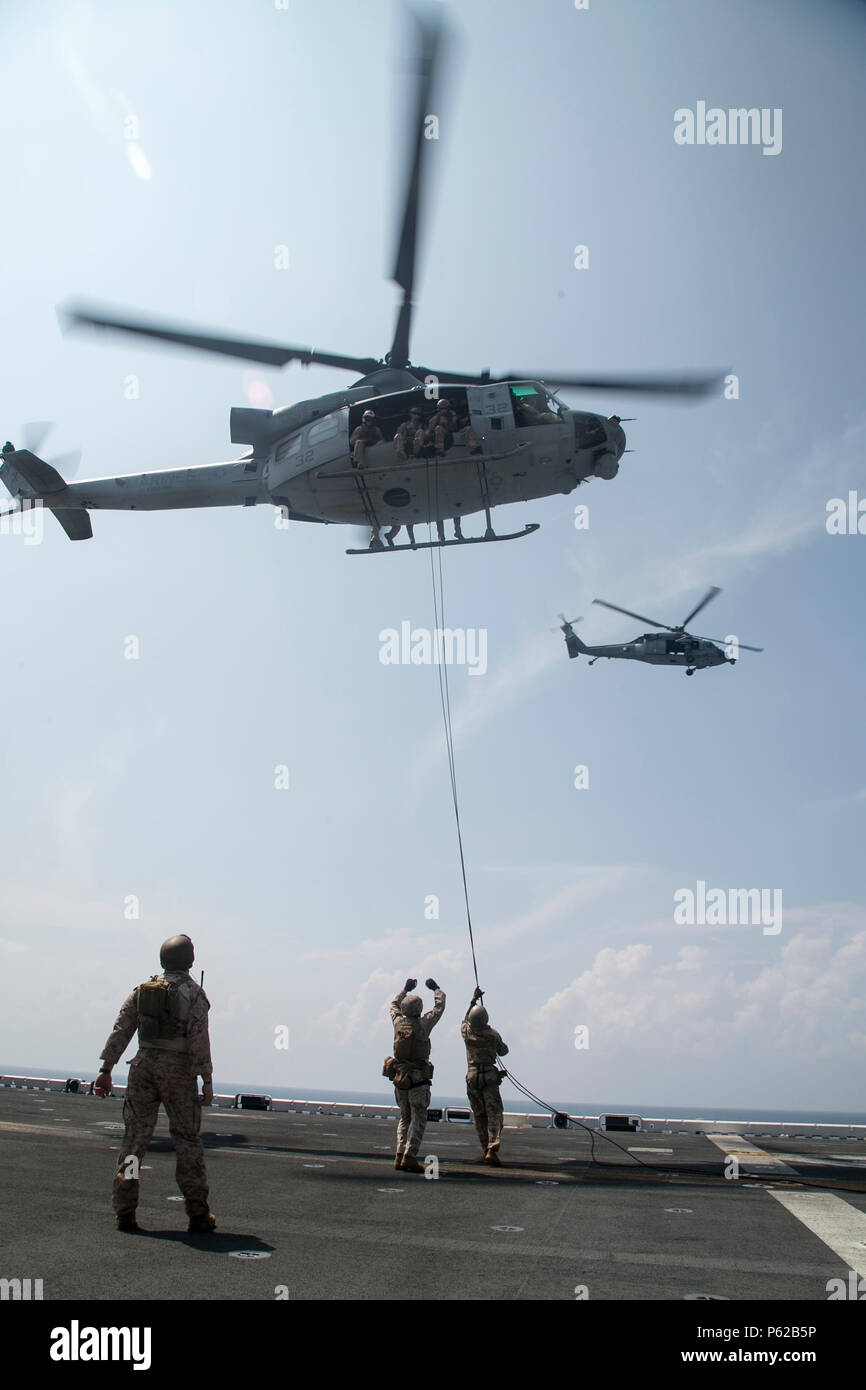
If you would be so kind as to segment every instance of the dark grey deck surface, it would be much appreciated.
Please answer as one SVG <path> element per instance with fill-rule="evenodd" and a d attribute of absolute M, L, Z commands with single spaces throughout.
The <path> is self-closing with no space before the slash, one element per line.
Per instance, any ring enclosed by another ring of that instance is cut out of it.
<path fill-rule="evenodd" d="M 279 1286 L 290 1299 L 571 1300 L 584 1285 L 591 1300 L 681 1300 L 696 1293 L 736 1300 L 827 1300 L 827 1280 L 847 1276 L 848 1264 L 771 1195 L 789 1185 L 775 1173 L 724 1181 L 724 1154 L 702 1134 L 613 1135 L 619 1145 L 674 1153 L 641 1152 L 643 1167 L 596 1136 L 595 1148 L 605 1167 L 591 1166 L 589 1136 L 578 1130 L 506 1129 L 501 1171 L 476 1164 L 475 1130 L 454 1124 L 429 1124 L 421 1153 L 439 1158 L 438 1180 L 394 1172 L 394 1121 L 345 1117 L 206 1110 L 203 1131 L 217 1233 L 211 1237 L 189 1236 L 173 1178 L 174 1158 L 163 1116 L 142 1174 L 141 1235 L 117 1233 L 110 1206 L 111 1177 L 122 1132 L 120 1099 L 0 1089 L 0 1214 L 2 1242 L 0 1277 L 43 1279 L 44 1299 L 274 1300 Z M 866 1213 L 866 1166 L 862 1141 L 756 1140 L 766 1152 L 784 1154 L 796 1181 L 826 1185 L 852 1212 Z M 672 1167 L 692 1167 L 695 1173 L 672 1175 Z"/>

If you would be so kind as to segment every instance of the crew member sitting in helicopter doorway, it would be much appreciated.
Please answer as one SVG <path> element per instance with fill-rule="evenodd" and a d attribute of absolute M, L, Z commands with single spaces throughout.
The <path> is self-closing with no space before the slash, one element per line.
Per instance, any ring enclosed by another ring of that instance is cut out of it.
<path fill-rule="evenodd" d="M 365 452 L 366 447 L 383 441 L 384 437 L 381 430 L 375 423 L 376 419 L 373 410 L 368 410 L 363 413 L 362 422 L 352 433 L 349 440 L 352 447 L 352 463 L 354 468 L 364 468 Z"/>
<path fill-rule="evenodd" d="M 471 424 L 468 416 L 459 421 L 455 411 L 447 399 L 437 399 L 435 412 L 428 423 L 428 442 L 433 444 L 437 453 L 445 453 L 453 443 L 453 435 L 458 429 L 462 429 L 465 443 L 472 453 L 478 454 L 482 452 L 477 436 Z"/>
<path fill-rule="evenodd" d="M 422 1174 L 424 1170 L 417 1157 L 426 1127 L 433 1067 L 430 1061 L 430 1033 L 444 1012 L 445 994 L 431 977 L 426 982 L 426 987 L 434 992 L 434 1007 L 424 1015 L 421 997 L 408 994 L 417 987 L 417 980 L 409 978 L 391 1003 L 390 1010 L 394 1028 L 394 1056 L 386 1058 L 382 1073 L 394 1083 L 395 1097 L 401 1114 L 398 1123 L 395 1169 Z"/>
<path fill-rule="evenodd" d="M 412 408 L 409 413 L 409 418 L 399 425 L 394 436 L 394 447 L 397 458 L 402 461 L 407 461 L 407 444 L 410 448 L 412 457 L 419 457 L 426 439 L 426 434 L 421 413 L 418 408 Z"/>
<path fill-rule="evenodd" d="M 497 1067 L 497 1057 L 507 1055 L 508 1048 L 497 1031 L 490 1026 L 487 1010 L 480 1003 L 483 992 L 477 987 L 460 1028 L 466 1049 L 468 1069 L 466 1079 L 467 1093 L 483 1155 L 479 1160 L 495 1166 L 502 1166 L 498 1154 L 503 1121 L 503 1108 L 499 1089 L 504 1073 Z"/>

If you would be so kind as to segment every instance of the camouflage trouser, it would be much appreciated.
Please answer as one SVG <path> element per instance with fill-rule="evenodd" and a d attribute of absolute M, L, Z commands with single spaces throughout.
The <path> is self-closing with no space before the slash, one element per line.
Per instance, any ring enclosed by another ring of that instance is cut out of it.
<path fill-rule="evenodd" d="M 444 452 L 454 444 L 454 434 L 441 425 L 437 425 L 433 432 L 433 440 L 437 452 Z M 467 448 L 474 449 L 479 447 L 478 437 L 472 426 L 468 425 L 462 429 L 463 439 Z"/>
<path fill-rule="evenodd" d="M 186 1209 L 189 1217 L 208 1213 L 208 1190 L 203 1150 L 200 1139 L 201 1113 L 196 1081 L 184 1056 L 176 1053 L 148 1050 L 140 1053 L 130 1066 L 123 1116 L 125 1127 L 113 1188 L 113 1208 L 118 1215 L 135 1213 L 139 1196 L 139 1181 L 129 1173 L 137 1172 L 148 1148 L 157 1120 L 160 1102 L 165 1108 L 176 1153 L 176 1181 L 186 1200 Z"/>
<path fill-rule="evenodd" d="M 412 448 L 412 457 L 418 457 L 426 442 L 426 430 L 420 426 L 411 436 Z M 398 459 L 405 461 L 407 457 L 406 446 L 409 434 L 405 436 L 397 434 L 394 439 L 394 449 Z"/>
<path fill-rule="evenodd" d="M 395 1098 L 400 1110 L 397 1134 L 397 1155 L 404 1153 L 417 1157 L 426 1126 L 431 1090 L 430 1083 L 406 1089 L 395 1088 Z"/>
<path fill-rule="evenodd" d="M 480 1086 L 471 1084 L 467 1076 L 467 1094 L 472 1111 L 478 1138 L 485 1153 L 492 1149 L 498 1151 L 503 1122 L 503 1110 L 499 1084 L 489 1084 Z M 470 1073 L 474 1079 L 478 1077 L 478 1073 Z"/>

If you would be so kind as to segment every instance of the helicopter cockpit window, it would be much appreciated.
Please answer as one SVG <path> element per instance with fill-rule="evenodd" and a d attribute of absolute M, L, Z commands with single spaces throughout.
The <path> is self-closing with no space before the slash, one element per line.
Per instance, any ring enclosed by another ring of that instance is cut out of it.
<path fill-rule="evenodd" d="M 519 428 L 537 425 L 555 423 L 562 418 L 560 404 L 553 395 L 547 392 L 539 385 L 527 383 L 510 387 L 514 407 L 515 419 Z"/>

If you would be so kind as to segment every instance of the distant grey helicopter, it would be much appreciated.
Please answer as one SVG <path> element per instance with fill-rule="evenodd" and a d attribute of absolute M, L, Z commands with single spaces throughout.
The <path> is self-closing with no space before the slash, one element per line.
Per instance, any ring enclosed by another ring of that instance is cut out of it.
<path fill-rule="evenodd" d="M 72 541 L 92 537 L 91 510 L 151 510 L 272 504 L 291 521 L 367 525 L 370 546 L 353 554 L 513 539 L 539 529 L 534 523 L 508 535 L 494 534 L 490 513 L 496 506 L 570 492 L 588 478 L 614 479 L 627 444 L 619 418 L 569 410 L 554 393 L 557 387 L 701 396 L 716 387 L 720 376 L 605 377 L 510 371 L 497 378 L 411 365 L 409 344 L 425 171 L 431 159 L 431 112 L 439 112 L 436 84 L 445 29 L 440 6 L 416 18 L 414 101 L 406 126 L 407 174 L 393 278 L 403 294 L 390 350 L 382 359 L 362 358 L 217 334 L 212 331 L 84 306 L 64 310 L 69 325 L 122 333 L 272 366 L 320 364 L 353 372 L 358 378 L 351 387 L 275 410 L 240 407 L 231 410 L 230 438 L 250 449 L 234 461 L 72 481 L 30 449 L 7 442 L 0 452 L 0 478 L 15 501 L 14 512 L 40 504 L 51 511 Z M 483 510 L 487 525 L 482 536 L 463 537 L 461 519 Z M 478 283 L 470 270 L 458 299 L 462 319 L 468 302 L 477 303 Z M 438 540 L 415 542 L 414 526 L 436 522 Z M 408 424 L 413 407 L 420 413 L 408 441 L 396 446 L 397 427 Z M 352 436 L 366 430 L 360 455 Z M 445 522 L 451 520 L 455 538 L 445 540 Z M 393 544 L 405 526 L 409 544 Z M 366 143 L 362 160 L 373 158 Z M 379 534 L 387 526 L 386 546 Z"/>
<path fill-rule="evenodd" d="M 569 657 L 573 658 L 583 654 L 591 657 L 590 665 L 600 658 L 636 660 L 659 665 L 685 666 L 687 676 L 693 675 L 695 670 L 723 664 L 735 664 L 737 656 L 731 656 L 714 644 L 723 643 L 725 647 L 759 652 L 764 650 L 740 642 L 734 637 L 714 639 L 698 637 L 686 632 L 686 626 L 722 589 L 712 586 L 680 625 L 672 627 L 596 598 L 593 602 L 644 622 L 653 623 L 666 631 L 645 633 L 628 643 L 602 646 L 587 646 L 575 634 L 573 626 L 580 618 L 569 621 L 560 613 L 561 629 L 564 633 Z"/>

